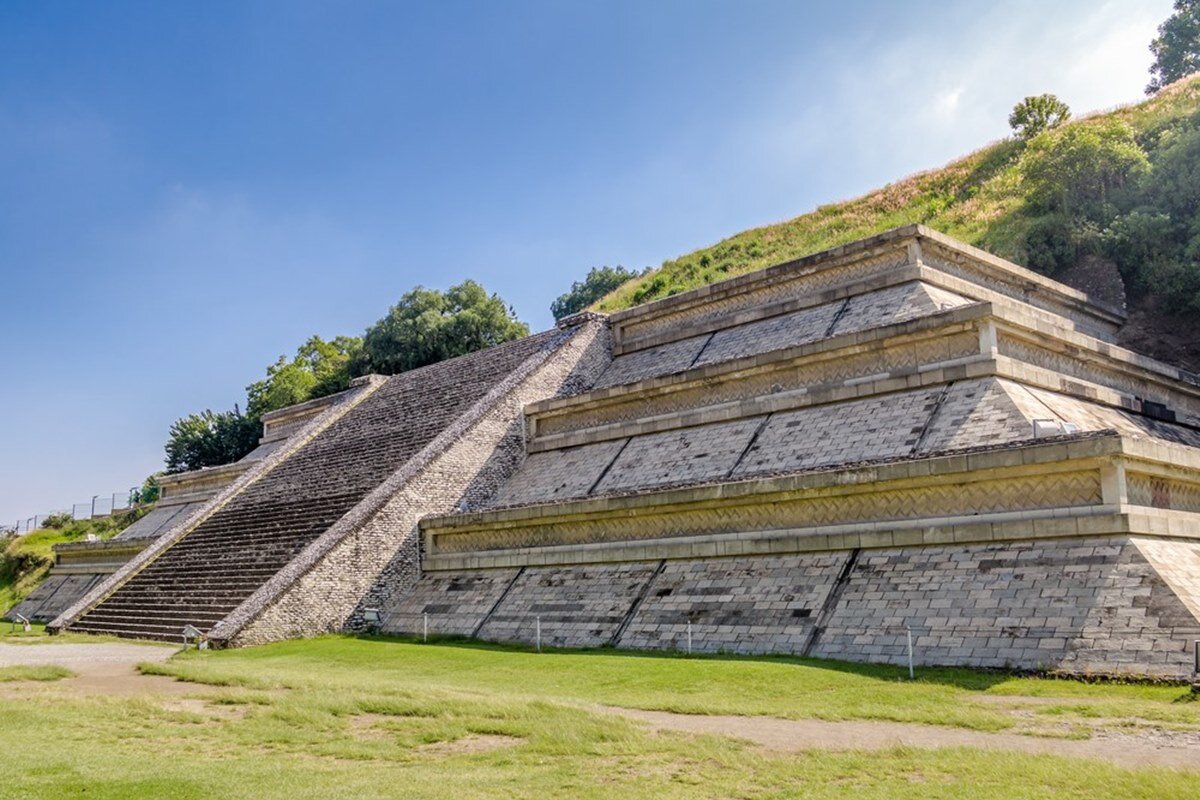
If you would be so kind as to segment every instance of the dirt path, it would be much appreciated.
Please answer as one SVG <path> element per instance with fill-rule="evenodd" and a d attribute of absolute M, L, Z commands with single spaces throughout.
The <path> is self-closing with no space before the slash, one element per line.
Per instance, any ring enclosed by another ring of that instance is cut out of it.
<path fill-rule="evenodd" d="M 0 686 L 1 696 L 10 696 L 35 690 L 66 691 L 94 694 L 130 694 L 153 693 L 175 694 L 194 693 L 203 687 L 179 682 L 171 678 L 143 675 L 135 669 L 138 663 L 164 661 L 177 652 L 178 648 L 168 646 L 116 643 L 76 644 L 0 644 L 0 667 L 21 665 L 38 666 L 55 665 L 64 667 L 76 673 L 76 677 L 50 683 Z"/>
<path fill-rule="evenodd" d="M 1087 740 L 1067 740 L 1006 733 L 989 733 L 962 729 L 914 724 L 867 721 L 832 722 L 817 720 L 787 720 L 764 717 L 708 716 L 604 707 L 604 711 L 639 720 L 655 729 L 736 737 L 775 751 L 798 752 L 817 749 L 838 750 L 870 750 L 904 746 L 925 748 L 968 747 L 1015 750 L 1020 752 L 1098 759 L 1129 768 L 1161 766 L 1200 770 L 1200 737 L 1193 733 L 1169 734 L 1148 738 L 1135 734 L 1111 734 Z"/>

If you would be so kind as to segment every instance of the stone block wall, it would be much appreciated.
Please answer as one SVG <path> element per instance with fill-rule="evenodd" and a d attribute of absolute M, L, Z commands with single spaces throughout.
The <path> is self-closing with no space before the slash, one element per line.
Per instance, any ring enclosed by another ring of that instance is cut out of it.
<path fill-rule="evenodd" d="M 415 634 L 424 633 L 426 623 L 430 635 L 474 636 L 518 575 L 521 570 L 514 569 L 487 569 L 468 572 L 426 573 L 409 593 L 394 595 L 381 609 L 383 631 Z"/>
<path fill-rule="evenodd" d="M 503 599 L 488 617 L 478 633 L 479 638 L 495 641 L 535 642 L 536 627 L 540 619 L 541 642 L 546 646 L 567 647 L 594 647 L 612 644 L 623 622 L 655 574 L 657 564 L 652 562 L 523 569 Z"/>
<path fill-rule="evenodd" d="M 685 649 L 689 622 L 694 652 L 782 653 L 789 654 L 803 653 L 849 553 L 848 551 L 765 557 L 668 561 L 620 641 L 619 646 L 640 649 Z"/>
<path fill-rule="evenodd" d="M 1200 636 L 1200 543 L 1115 535 L 1076 538 L 718 558 L 524 568 L 514 582 L 515 570 L 434 572 L 424 576 L 384 629 L 396 633 L 419 633 L 420 612 L 429 612 L 430 629 L 469 633 L 468 627 L 479 627 L 482 638 L 533 643 L 535 617 L 541 615 L 543 643 L 561 646 L 598 646 L 614 642 L 619 648 L 684 650 L 689 622 L 695 652 L 770 653 L 901 664 L 907 661 L 907 627 L 913 634 L 915 662 L 920 665 L 960 665 L 1101 674 L 1143 674 L 1179 678 L 1191 676 L 1191 642 Z"/>
<path fill-rule="evenodd" d="M 905 624 L 912 628 L 917 663 L 1107 673 L 1135 672 L 1183 677 L 1191 666 L 1190 640 L 1200 634 L 1200 623 L 1185 607 L 1175 586 L 1144 556 L 1144 546 L 1195 561 L 1198 544 L 1123 537 L 1095 537 L 1082 539 L 863 551 L 814 654 L 823 657 L 903 663 L 907 657 Z"/>

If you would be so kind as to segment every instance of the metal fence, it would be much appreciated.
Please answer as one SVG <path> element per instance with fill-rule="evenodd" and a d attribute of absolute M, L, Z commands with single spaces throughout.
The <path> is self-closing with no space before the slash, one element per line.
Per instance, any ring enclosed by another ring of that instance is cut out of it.
<path fill-rule="evenodd" d="M 68 509 L 37 514 L 25 519 L 18 519 L 14 526 L 0 526 L 0 533 L 11 532 L 21 535 L 38 529 L 48 517 L 58 514 L 66 514 L 77 521 L 105 517 L 131 509 L 139 503 L 141 492 L 137 486 L 125 492 L 114 492 L 110 495 L 95 495 L 88 502 L 75 503 Z"/>

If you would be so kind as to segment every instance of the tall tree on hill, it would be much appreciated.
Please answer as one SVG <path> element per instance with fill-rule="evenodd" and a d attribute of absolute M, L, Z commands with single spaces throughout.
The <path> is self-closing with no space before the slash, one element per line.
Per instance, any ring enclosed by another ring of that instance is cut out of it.
<path fill-rule="evenodd" d="M 1200 0 L 1175 0 L 1173 13 L 1158 29 L 1158 36 L 1149 44 L 1155 60 L 1150 69 L 1152 78 L 1146 89 L 1146 94 L 1152 94 L 1180 79 L 1200 71 Z"/>
<path fill-rule="evenodd" d="M 298 348 L 295 356 L 290 360 L 283 356 L 267 368 L 267 376 L 263 379 L 247 386 L 247 415 L 258 419 L 264 413 L 344 390 L 349 386 L 351 366 L 359 356 L 363 341 L 357 337 L 339 336 L 328 342 L 314 335 Z"/>
<path fill-rule="evenodd" d="M 550 309 L 556 321 L 583 310 L 617 288 L 624 283 L 640 274 L 619 265 L 615 267 L 607 266 L 592 268 L 582 282 L 574 281 L 569 291 L 561 295 L 553 301 Z"/>
<path fill-rule="evenodd" d="M 1068 120 L 1071 115 L 1069 107 L 1055 95 L 1048 93 L 1036 96 L 1028 96 L 1015 106 L 1007 121 L 1020 139 L 1027 140 Z"/>
<path fill-rule="evenodd" d="M 179 419 L 171 427 L 168 441 L 166 445 L 166 472 L 173 473 L 230 463 L 238 460 L 254 448 L 260 436 L 261 426 L 258 419 L 242 415 L 235 405 L 234 411 L 217 413 L 208 410 Z"/>
<path fill-rule="evenodd" d="M 478 282 L 467 280 L 444 292 L 418 287 L 407 293 L 386 315 L 367 330 L 360 355 L 354 367 L 356 374 L 368 373 L 395 374 L 529 335 L 529 327 L 516 318 L 515 311 L 496 294 L 489 294 Z"/>

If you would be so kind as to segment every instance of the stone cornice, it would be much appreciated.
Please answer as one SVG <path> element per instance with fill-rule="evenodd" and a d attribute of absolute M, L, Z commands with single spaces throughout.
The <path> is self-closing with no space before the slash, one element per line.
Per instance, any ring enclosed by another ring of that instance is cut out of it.
<path fill-rule="evenodd" d="M 1124 312 L 1091 299 L 1086 294 L 920 225 L 909 225 L 828 250 L 610 315 L 619 351 L 632 347 L 636 339 L 642 347 L 655 340 L 654 330 L 677 326 L 676 321 L 665 326 L 657 321 L 673 317 L 682 319 L 689 310 L 729 301 L 734 297 L 755 292 L 766 292 L 775 287 L 859 262 L 903 251 L 903 255 L 881 260 L 881 264 L 925 265 L 925 248 L 930 254 L 929 264 L 936 272 L 938 256 L 953 265 L 958 277 L 991 293 L 1003 295 L 1070 319 L 1100 335 L 1111 336 L 1125 320 Z M 844 285 L 854 282 L 854 277 L 848 275 Z"/>

